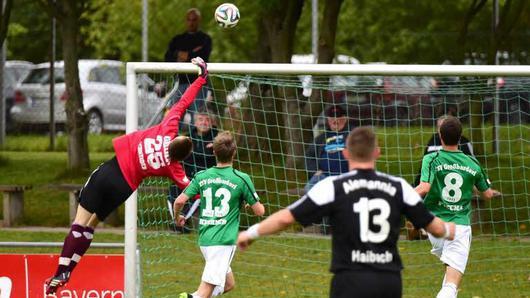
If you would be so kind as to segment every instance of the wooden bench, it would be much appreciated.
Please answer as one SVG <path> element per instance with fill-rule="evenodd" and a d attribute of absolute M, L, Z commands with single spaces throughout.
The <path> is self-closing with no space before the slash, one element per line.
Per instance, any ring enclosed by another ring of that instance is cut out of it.
<path fill-rule="evenodd" d="M 24 191 L 33 188 L 28 185 L 0 185 L 0 191 L 3 195 L 3 226 L 9 227 L 16 223 L 24 214 Z"/>
<path fill-rule="evenodd" d="M 78 206 L 78 200 L 79 194 L 83 186 L 82 184 L 70 184 L 64 183 L 66 184 L 56 184 L 48 185 L 48 188 L 57 190 L 66 191 L 69 193 L 69 217 L 71 223 L 75 218 Z M 112 211 L 105 220 L 104 223 L 113 226 L 117 226 L 120 222 L 117 210 Z"/>

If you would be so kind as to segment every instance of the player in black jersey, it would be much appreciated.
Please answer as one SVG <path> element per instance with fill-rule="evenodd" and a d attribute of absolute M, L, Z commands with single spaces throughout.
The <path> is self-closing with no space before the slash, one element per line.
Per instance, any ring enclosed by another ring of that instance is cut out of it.
<path fill-rule="evenodd" d="M 455 224 L 445 222 L 434 216 L 424 207 L 421 198 L 407 182 L 403 179 L 375 171 L 375 163 L 380 154 L 375 133 L 368 127 L 357 127 L 348 136 L 345 154 L 348 160 L 350 172 L 337 176 L 331 176 L 317 183 L 307 194 L 287 208 L 277 212 L 258 224 L 239 234 L 237 244 L 243 251 L 255 239 L 261 236 L 273 234 L 285 229 L 296 221 L 305 226 L 314 223 L 320 222 L 323 216 L 329 216 L 332 229 L 332 262 L 330 270 L 334 275 L 331 284 L 330 297 L 397 297 L 401 297 L 401 276 L 402 264 L 396 247 L 400 231 L 400 217 L 403 213 L 416 227 L 425 229 L 434 236 L 454 239 Z"/>

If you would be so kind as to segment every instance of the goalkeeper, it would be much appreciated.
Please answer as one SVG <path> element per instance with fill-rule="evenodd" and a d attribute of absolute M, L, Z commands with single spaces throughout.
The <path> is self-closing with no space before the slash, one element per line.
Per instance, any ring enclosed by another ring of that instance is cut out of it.
<path fill-rule="evenodd" d="M 206 83 L 207 73 L 206 63 L 200 58 L 196 58 L 191 62 L 199 67 L 199 76 L 186 91 L 180 100 L 169 112 L 160 124 L 144 130 L 131 133 L 114 139 L 113 144 L 116 156 L 99 166 L 90 176 L 80 192 L 79 197 L 79 204 L 74 221 L 68 234 L 65 238 L 57 269 L 54 275 L 46 281 L 46 294 L 52 294 L 68 282 L 73 270 L 89 247 L 93 237 L 95 227 L 128 198 L 138 187 L 144 178 L 151 176 L 162 176 L 170 178 L 182 189 L 190 183 L 179 161 L 186 158 L 192 150 L 192 142 L 188 137 L 178 136 L 179 121 L 187 108 L 194 100 L 201 87 Z"/>
<path fill-rule="evenodd" d="M 245 202 L 250 206 L 254 214 L 260 216 L 264 215 L 264 207 L 260 202 L 253 184 L 248 175 L 233 168 L 232 164 L 236 151 L 236 145 L 233 135 L 226 131 L 218 134 L 213 143 L 213 149 L 217 162 L 216 166 L 197 173 L 189 185 L 174 203 L 174 215 L 179 214 L 187 200 L 199 194 L 201 195 L 199 229 L 199 243 L 200 249 L 206 262 L 202 276 L 201 282 L 196 292 L 191 294 L 181 293 L 178 298 L 206 298 L 218 296 L 231 290 L 236 285 L 230 265 L 236 249 L 235 244 L 239 228 L 240 206 Z M 185 217 L 181 215 L 176 220 L 177 226 L 183 226 L 185 222 Z"/>
<path fill-rule="evenodd" d="M 435 215 L 445 221 L 455 223 L 456 227 L 454 240 L 438 239 L 429 234 L 429 239 L 432 245 L 431 253 L 437 256 L 445 265 L 445 274 L 441 289 L 436 298 L 452 298 L 457 297 L 457 291 L 466 267 L 471 243 L 471 203 L 474 185 L 481 193 L 484 199 L 490 199 L 501 194 L 499 192 L 490 188 L 490 182 L 478 161 L 473 157 L 467 155 L 458 149 L 462 131 L 462 126 L 459 120 L 451 115 L 442 120 L 438 129 L 442 145 L 442 150 L 425 155 L 422 162 L 421 182 L 415 189 L 421 196 L 425 196 L 425 206 Z"/>

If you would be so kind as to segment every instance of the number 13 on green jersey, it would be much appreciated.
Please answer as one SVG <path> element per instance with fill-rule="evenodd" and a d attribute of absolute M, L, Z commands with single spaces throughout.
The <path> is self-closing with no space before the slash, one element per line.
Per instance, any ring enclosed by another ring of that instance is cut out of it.
<path fill-rule="evenodd" d="M 246 202 L 250 205 L 255 204 L 259 199 L 256 193 L 255 188 L 248 175 L 231 167 L 213 167 L 197 173 L 184 192 L 189 197 L 193 197 L 197 194 L 201 195 L 199 222 L 199 246 L 227 245 L 233 245 L 235 243 L 239 229 L 240 206 Z"/>

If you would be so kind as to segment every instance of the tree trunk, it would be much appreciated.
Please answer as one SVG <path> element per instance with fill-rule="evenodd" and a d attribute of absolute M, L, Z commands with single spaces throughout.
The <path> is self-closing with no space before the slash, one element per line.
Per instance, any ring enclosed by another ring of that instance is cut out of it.
<path fill-rule="evenodd" d="M 5 2 L 5 6 L 0 8 L 1 15 L 0 16 L 0 46 L 2 46 L 5 39 L 7 35 L 9 24 L 9 22 L 13 0 L 2 0 L 1 3 L 4 4 Z"/>
<path fill-rule="evenodd" d="M 243 112 L 243 133 L 239 136 L 238 143 L 242 148 L 245 147 L 250 150 L 254 150 L 258 148 L 258 139 L 257 135 L 258 131 L 257 126 L 258 123 L 264 124 L 263 109 L 263 103 L 262 94 L 266 91 L 263 85 L 251 83 L 248 88 L 249 96 L 248 100 L 243 108 L 249 112 Z M 267 30 L 266 28 L 267 24 L 263 22 L 263 18 L 258 18 L 257 24 L 258 34 L 257 46 L 254 58 L 254 62 L 259 63 L 268 63 L 271 61 L 270 54 L 270 44 L 268 40 Z"/>
<path fill-rule="evenodd" d="M 326 94 L 320 90 L 313 90 L 312 94 L 308 102 L 302 103 L 297 100 L 290 101 L 286 103 L 286 135 L 291 142 L 287 152 L 289 158 L 287 162 L 287 167 L 303 167 L 305 155 L 305 151 L 307 144 L 313 141 L 312 128 L 314 123 L 314 119 L 321 113 L 323 108 L 322 101 Z M 325 4 L 323 17 L 320 29 L 320 33 L 318 47 L 318 63 L 325 64 L 332 63 L 335 53 L 335 43 L 338 18 L 343 0 L 327 0 Z"/>
<path fill-rule="evenodd" d="M 270 152 L 269 156 L 273 159 L 277 156 L 282 156 L 284 145 L 282 133 L 285 133 L 280 128 L 284 126 L 285 98 L 290 98 L 297 91 L 292 88 L 274 88 L 267 84 L 253 84 L 249 87 L 250 97 L 248 102 L 251 111 L 244 113 L 246 139 L 241 137 L 240 141 L 245 141 L 248 149 L 259 149 L 260 158 L 268 159 L 264 152 Z M 258 38 L 255 61 L 263 63 L 289 63 L 292 55 L 296 26 L 301 14 L 304 0 L 285 1 L 281 0 L 272 1 L 268 0 L 263 2 L 258 19 Z"/>
<path fill-rule="evenodd" d="M 61 21 L 61 27 L 63 39 L 63 50 L 66 93 L 68 96 L 65 106 L 66 114 L 67 118 L 66 125 L 68 136 L 68 169 L 75 171 L 80 171 L 89 169 L 89 160 L 87 136 L 88 130 L 88 126 L 87 117 L 83 105 L 83 97 L 79 80 L 78 57 L 79 15 L 81 15 L 77 0 L 65 0 L 62 2 L 64 15 Z"/>

